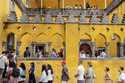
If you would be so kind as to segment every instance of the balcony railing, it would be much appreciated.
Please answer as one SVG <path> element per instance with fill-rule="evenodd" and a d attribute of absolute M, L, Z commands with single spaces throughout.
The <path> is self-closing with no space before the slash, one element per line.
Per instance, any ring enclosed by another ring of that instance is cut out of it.
<path fill-rule="evenodd" d="M 35 9 L 32 9 L 28 8 L 27 10 L 27 14 L 31 16 L 36 15 L 36 14 L 43 15 L 50 14 L 52 16 L 56 16 L 60 13 L 64 16 L 69 16 L 69 14 L 72 14 L 74 16 L 79 16 L 79 15 L 84 13 L 86 16 L 93 16 L 91 15 L 95 14 L 99 16 L 102 16 L 104 11 L 101 9 L 37 9 L 39 8 Z"/>

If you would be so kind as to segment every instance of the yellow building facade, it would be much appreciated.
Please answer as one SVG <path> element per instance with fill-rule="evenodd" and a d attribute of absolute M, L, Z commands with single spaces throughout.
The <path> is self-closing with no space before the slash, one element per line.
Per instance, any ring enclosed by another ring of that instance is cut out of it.
<path fill-rule="evenodd" d="M 104 70 L 107 65 L 111 69 L 111 73 L 113 81 L 115 82 L 118 80 L 119 72 L 118 74 L 119 66 L 123 65 L 121 66 L 125 67 L 125 63 L 124 59 L 117 58 L 115 57 L 124 56 L 125 44 L 125 32 L 124 27 L 125 29 L 125 24 L 121 23 L 116 24 L 110 23 L 106 24 L 100 23 L 81 23 L 77 21 L 81 18 L 79 17 L 75 17 L 76 22 L 69 22 L 70 17 L 66 16 L 64 18 L 65 22 L 63 23 L 56 23 L 58 22 L 50 23 L 37 23 L 29 22 L 11 21 L 7 21 L 7 18 L 9 14 L 9 3 L 8 5 L 9 0 L 1 0 L 0 7 L 1 7 L 0 14 L 0 39 L 0 51 L 2 51 L 8 48 L 7 45 L 9 35 L 14 35 L 14 41 L 10 42 L 13 43 L 13 48 L 17 51 L 19 55 L 18 54 L 19 57 L 17 61 L 18 64 L 22 62 L 26 63 L 27 71 L 27 79 L 28 77 L 28 72 L 29 66 L 31 62 L 35 62 L 36 68 L 36 69 L 35 73 L 37 78 L 39 78 L 41 74 L 41 65 L 44 64 L 51 64 L 54 70 L 55 78 L 54 83 L 61 83 L 61 63 L 64 59 L 68 65 L 70 78 L 69 83 L 76 83 L 76 78 L 73 76 L 76 74 L 76 70 L 78 65 L 78 63 L 81 59 L 79 58 L 79 54 L 80 46 L 85 43 L 86 44 L 90 46 L 92 55 L 94 58 L 95 52 L 96 50 L 104 48 L 105 49 L 107 54 L 112 58 L 101 60 L 95 59 L 92 58 L 91 60 L 87 59 L 82 60 L 86 70 L 87 68 L 87 62 L 92 62 L 95 72 L 96 76 L 95 83 L 104 83 Z M 25 50 L 26 47 L 29 47 L 32 52 L 32 56 L 36 56 L 34 54 L 33 44 L 34 45 L 37 44 L 45 45 L 45 51 L 50 52 L 52 48 L 54 48 L 58 51 L 62 48 L 66 49 L 65 50 L 63 59 L 25 59 L 23 58 L 23 54 Z M 124 7 L 125 3 L 125 2 L 122 2 L 119 6 L 114 9 L 108 16 L 110 21 L 111 21 L 113 13 L 117 13 L 117 14 L 122 20 L 125 9 Z M 15 8 L 18 19 L 22 19 L 20 17 L 22 14 L 17 5 Z M 45 16 L 41 16 L 41 21 L 45 20 Z M 51 18 L 55 21 L 56 17 L 55 16 Z M 99 4 L 101 9 L 105 7 Z M 66 0 L 67 4 L 71 1 Z M 50 5 L 52 5 L 46 3 L 45 6 Z M 101 0 L 97 0 L 97 4 L 99 1 Z M 25 4 L 25 2 L 27 1 L 23 0 Z M 79 3 L 83 1 L 78 0 L 80 1 Z M 30 18 L 33 19 L 33 17 Z M 52 2 L 55 3 L 57 2 Z M 110 3 L 109 1 L 108 4 Z M 87 19 L 89 18 L 88 16 Z"/>

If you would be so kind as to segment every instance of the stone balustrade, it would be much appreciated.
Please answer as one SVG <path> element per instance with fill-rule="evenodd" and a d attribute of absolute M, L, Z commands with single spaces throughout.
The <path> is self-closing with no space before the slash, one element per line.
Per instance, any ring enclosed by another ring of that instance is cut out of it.
<path fill-rule="evenodd" d="M 29 23 L 58 23 L 62 24 L 66 22 L 71 23 L 84 23 L 99 24 L 125 24 L 125 16 L 124 14 L 121 20 L 120 18 L 117 14 L 113 14 L 112 17 L 112 18 L 113 19 L 109 20 L 108 16 L 104 14 L 105 15 L 99 16 L 94 11 L 91 16 L 87 16 L 85 11 L 79 14 L 79 16 L 74 15 L 71 10 L 68 16 L 66 16 L 61 12 L 58 13 L 57 16 L 54 16 L 49 13 L 50 12 L 45 12 L 48 14 L 43 15 L 37 14 L 33 16 L 29 16 L 28 14 L 22 14 L 22 16 L 21 16 L 19 21 L 17 17 L 16 18 L 16 13 L 13 13 L 9 14 L 7 21 L 12 22 L 18 22 L 16 21 L 24 23 L 26 22 Z M 32 18 L 32 19 L 29 18 L 33 17 Z"/>

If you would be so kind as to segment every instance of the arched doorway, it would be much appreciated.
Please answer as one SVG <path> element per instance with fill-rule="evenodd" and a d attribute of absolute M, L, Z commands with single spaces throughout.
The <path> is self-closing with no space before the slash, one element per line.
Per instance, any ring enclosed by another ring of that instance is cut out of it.
<path fill-rule="evenodd" d="M 11 50 L 14 49 L 15 37 L 14 33 L 9 33 L 7 37 L 7 50 Z"/>
<path fill-rule="evenodd" d="M 92 53 L 91 46 L 90 45 L 86 43 L 82 43 L 80 46 L 79 50 L 80 52 L 83 51 L 88 54 L 91 56 L 89 57 L 92 57 Z"/>

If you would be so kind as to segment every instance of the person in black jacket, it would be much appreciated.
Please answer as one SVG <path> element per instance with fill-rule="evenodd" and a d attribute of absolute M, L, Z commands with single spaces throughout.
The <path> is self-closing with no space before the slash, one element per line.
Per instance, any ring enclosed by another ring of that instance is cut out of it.
<path fill-rule="evenodd" d="M 27 58 L 25 57 L 30 57 L 31 54 L 29 50 L 29 47 L 26 47 L 26 49 L 24 53 L 24 57 Z"/>

